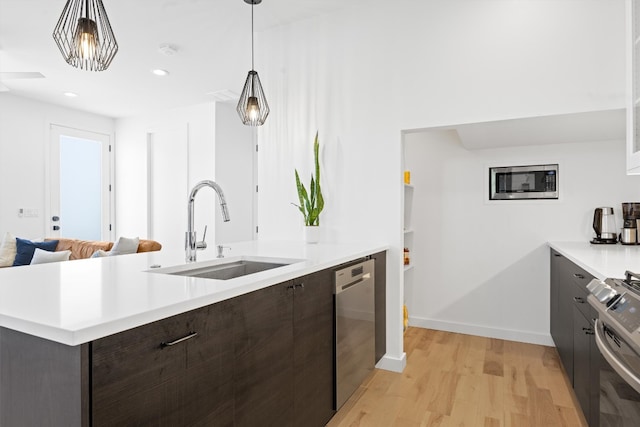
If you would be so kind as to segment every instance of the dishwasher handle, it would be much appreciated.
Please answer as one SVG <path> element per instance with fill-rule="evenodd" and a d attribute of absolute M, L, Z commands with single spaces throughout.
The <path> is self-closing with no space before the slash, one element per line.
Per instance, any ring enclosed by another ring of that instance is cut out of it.
<path fill-rule="evenodd" d="M 358 285 L 371 279 L 371 275 L 370 273 L 366 273 L 360 278 L 355 281 L 336 287 L 336 294 L 339 294 L 345 291 L 354 286 Z"/>
<path fill-rule="evenodd" d="M 337 295 L 355 286 L 365 283 L 374 281 L 375 275 L 375 260 L 371 259 L 366 261 L 352 265 L 348 267 L 335 271 L 335 284 L 334 293 Z"/>

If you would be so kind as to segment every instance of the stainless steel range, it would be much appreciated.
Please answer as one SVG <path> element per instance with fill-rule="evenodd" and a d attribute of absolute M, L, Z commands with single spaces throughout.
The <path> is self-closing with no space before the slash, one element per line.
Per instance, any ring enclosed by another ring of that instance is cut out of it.
<path fill-rule="evenodd" d="M 587 301 L 599 312 L 595 325 L 595 339 L 602 358 L 600 365 L 600 426 L 635 427 L 640 426 L 640 276 L 627 271 L 624 279 L 592 280 L 586 287 L 591 293 Z"/>

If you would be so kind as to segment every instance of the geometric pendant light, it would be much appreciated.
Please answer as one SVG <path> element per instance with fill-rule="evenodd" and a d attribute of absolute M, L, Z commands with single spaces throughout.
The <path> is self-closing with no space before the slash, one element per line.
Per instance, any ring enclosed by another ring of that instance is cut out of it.
<path fill-rule="evenodd" d="M 53 37 L 67 63 L 77 68 L 93 71 L 102 71 L 108 68 L 118 50 L 118 46 L 106 13 L 102 0 L 68 0 L 53 33 Z"/>
<path fill-rule="evenodd" d="M 247 76 L 237 107 L 237 111 L 243 123 L 250 126 L 258 126 L 263 125 L 270 111 L 258 74 L 254 69 L 254 48 L 253 15 L 253 6 L 261 3 L 262 0 L 244 0 L 246 4 L 251 4 L 251 40 L 252 44 L 251 53 L 251 63 L 252 67 Z"/>

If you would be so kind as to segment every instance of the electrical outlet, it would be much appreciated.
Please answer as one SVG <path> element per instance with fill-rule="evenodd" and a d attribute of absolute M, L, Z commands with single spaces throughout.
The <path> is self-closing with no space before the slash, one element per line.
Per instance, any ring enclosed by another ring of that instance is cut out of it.
<path fill-rule="evenodd" d="M 18 217 L 23 218 L 35 218 L 39 216 L 39 212 L 38 209 L 30 208 L 19 208 L 18 211 Z"/>

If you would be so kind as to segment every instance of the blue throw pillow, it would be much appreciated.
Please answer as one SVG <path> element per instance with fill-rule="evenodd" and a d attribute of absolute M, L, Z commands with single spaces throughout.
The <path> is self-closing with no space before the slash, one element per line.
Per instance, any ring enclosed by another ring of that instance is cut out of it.
<path fill-rule="evenodd" d="M 54 252 L 59 241 L 57 240 L 53 240 L 42 242 L 33 242 L 26 239 L 16 238 L 16 246 L 17 252 L 13 264 L 13 266 L 29 265 L 33 257 L 36 248 L 52 252 Z"/>

